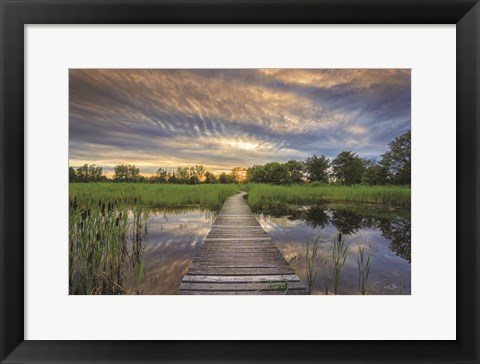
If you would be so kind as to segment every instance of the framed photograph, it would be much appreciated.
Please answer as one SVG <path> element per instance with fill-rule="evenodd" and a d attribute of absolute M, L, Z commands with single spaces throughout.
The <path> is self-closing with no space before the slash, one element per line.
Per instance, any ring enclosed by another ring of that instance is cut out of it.
<path fill-rule="evenodd" d="M 256 362 L 435 362 L 479 362 L 478 277 L 480 6 L 477 1 L 376 1 L 224 2 L 42 1 L 2 1 L 1 206 L 1 362 Z"/>

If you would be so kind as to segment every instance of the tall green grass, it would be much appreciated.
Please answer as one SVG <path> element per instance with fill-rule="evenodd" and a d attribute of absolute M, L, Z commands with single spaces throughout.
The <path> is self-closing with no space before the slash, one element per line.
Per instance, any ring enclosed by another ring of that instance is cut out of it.
<path fill-rule="evenodd" d="M 406 207 L 410 206 L 411 196 L 411 190 L 409 186 L 370 186 L 358 185 L 354 186 L 322 185 L 298 185 L 282 186 L 263 184 L 248 184 L 241 187 L 248 192 L 248 204 L 253 208 L 259 208 L 263 206 L 273 207 L 288 204 L 314 204 L 324 202 L 346 202 L 390 205 L 402 207 Z"/>
<path fill-rule="evenodd" d="M 319 235 L 314 242 L 312 249 L 307 241 L 307 246 L 305 259 L 306 267 L 307 282 L 308 290 L 309 294 L 311 294 L 317 277 L 318 271 L 316 267 L 316 258 L 318 251 L 320 237 Z"/>
<path fill-rule="evenodd" d="M 345 243 L 345 236 L 339 231 L 333 238 L 332 260 L 333 272 L 333 293 L 337 296 L 342 271 L 347 259 L 349 245 Z M 306 265 L 305 269 L 309 294 L 312 294 L 315 283 L 320 267 L 327 256 L 320 256 L 320 259 L 316 259 L 318 251 L 320 236 L 314 241 L 312 248 L 307 241 L 307 246 L 305 260 Z M 368 287 L 368 283 L 371 266 L 370 256 L 366 256 L 364 247 L 358 245 L 357 258 L 359 294 L 364 295 L 369 295 L 371 291 L 378 281 Z M 328 284 L 325 290 L 325 294 L 328 295 Z"/>
<path fill-rule="evenodd" d="M 333 274 L 334 294 L 337 295 L 338 291 L 338 286 L 340 281 L 341 275 L 341 271 L 346 261 L 347 253 L 348 249 L 348 245 L 345 245 L 345 237 L 341 232 L 333 238 L 333 244 L 332 256 L 333 264 Z"/>
<path fill-rule="evenodd" d="M 365 261 L 365 248 L 358 245 L 358 251 L 357 264 L 359 275 L 359 290 L 362 295 L 368 295 L 371 289 L 372 288 L 368 289 L 367 286 L 370 270 L 370 255 Z"/>
<path fill-rule="evenodd" d="M 132 229 L 130 240 L 132 244 L 130 258 L 133 269 L 135 280 L 135 290 L 137 294 L 142 293 L 140 286 L 141 280 L 145 273 L 145 270 L 142 258 L 147 241 L 148 233 L 147 225 L 148 215 L 147 211 L 140 207 L 136 207 L 132 209 L 133 217 L 133 221 L 131 225 Z"/>
<path fill-rule="evenodd" d="M 76 196 L 80 199 L 86 199 L 101 200 L 120 203 L 124 205 L 139 205 L 160 208 L 195 206 L 199 206 L 213 210 L 219 210 L 222 206 L 227 197 L 235 194 L 238 190 L 238 186 L 233 184 L 195 185 L 155 184 L 129 183 L 70 183 L 70 200 Z"/>
<path fill-rule="evenodd" d="M 144 251 L 141 247 L 146 239 L 146 228 L 147 212 L 139 209 L 130 210 L 128 207 L 101 200 L 81 200 L 74 198 L 69 205 L 69 294 L 118 294 L 129 293 L 123 285 L 125 277 L 125 272 L 131 261 L 139 262 Z M 131 236 L 132 248 L 128 247 L 129 233 Z M 136 279 L 142 272 L 135 272 Z"/>
<path fill-rule="evenodd" d="M 147 240 L 147 230 L 148 208 L 170 208 L 192 206 L 198 206 L 212 210 L 219 210 L 228 196 L 235 194 L 237 190 L 237 185 L 170 185 L 91 183 L 72 183 L 70 185 L 69 214 L 69 294 L 108 294 L 141 293 L 141 283 L 145 270 L 142 258 Z M 126 275 L 130 270 L 134 274 L 134 287 L 125 287 Z"/>

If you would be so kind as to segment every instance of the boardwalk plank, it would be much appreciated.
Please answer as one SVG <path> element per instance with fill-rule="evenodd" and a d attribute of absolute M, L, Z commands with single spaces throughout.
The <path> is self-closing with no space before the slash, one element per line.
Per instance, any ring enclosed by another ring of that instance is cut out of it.
<path fill-rule="evenodd" d="M 210 274 L 220 276 L 225 275 L 229 276 L 254 275 L 286 275 L 293 274 L 293 270 L 290 268 L 266 267 L 200 267 L 198 268 L 192 267 L 189 271 L 188 275 L 208 275 Z"/>
<path fill-rule="evenodd" d="M 305 286 L 299 279 L 295 272 L 272 242 L 270 238 L 260 225 L 243 198 L 244 192 L 227 199 L 203 244 L 194 259 L 177 292 L 182 295 L 203 294 L 307 294 L 307 290 Z"/>
<path fill-rule="evenodd" d="M 271 291 L 199 291 L 181 290 L 179 294 L 184 295 L 283 295 L 305 295 L 305 292 L 302 290 L 289 290 L 285 292 Z"/>
<path fill-rule="evenodd" d="M 248 291 L 252 290 L 254 291 L 273 290 L 283 292 L 287 288 L 283 286 L 288 286 L 288 290 L 297 289 L 304 290 L 305 286 L 300 282 L 293 282 L 289 281 L 281 282 L 253 282 L 235 283 L 227 282 L 229 283 L 221 282 L 212 283 L 204 282 L 195 282 L 191 283 L 182 281 L 179 290 L 189 290 L 212 291 L 238 291 L 236 290 Z"/>
<path fill-rule="evenodd" d="M 269 282 L 283 282 L 287 281 L 292 282 L 299 282 L 299 277 L 293 274 L 289 274 L 287 275 L 261 275 L 253 276 L 249 275 L 237 276 L 233 276 L 203 275 L 186 275 L 183 280 L 184 283 L 202 282 L 205 283 L 228 283 Z"/>

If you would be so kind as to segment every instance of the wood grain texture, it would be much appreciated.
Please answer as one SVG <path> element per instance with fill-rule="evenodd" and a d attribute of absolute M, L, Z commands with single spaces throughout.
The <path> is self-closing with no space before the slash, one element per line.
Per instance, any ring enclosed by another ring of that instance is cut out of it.
<path fill-rule="evenodd" d="M 299 279 L 295 272 L 272 242 L 271 239 L 261 226 L 244 200 L 246 193 L 242 192 L 227 199 L 209 233 L 194 259 L 178 290 L 177 295 L 192 295 L 196 294 L 213 295 L 222 294 L 237 295 L 308 294 L 306 287 Z"/>

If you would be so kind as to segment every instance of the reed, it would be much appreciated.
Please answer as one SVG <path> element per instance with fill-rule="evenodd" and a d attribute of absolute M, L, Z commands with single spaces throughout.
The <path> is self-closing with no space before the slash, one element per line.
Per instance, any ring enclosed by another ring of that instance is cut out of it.
<path fill-rule="evenodd" d="M 348 249 L 348 245 L 345 245 L 345 238 L 341 232 L 333 238 L 333 248 L 332 252 L 333 264 L 333 277 L 334 293 L 336 296 L 338 292 L 338 288 L 341 276 L 341 271 L 345 263 Z"/>
<path fill-rule="evenodd" d="M 306 267 L 307 282 L 308 290 L 309 294 L 312 294 L 312 290 L 314 286 L 317 277 L 318 271 L 316 267 L 316 262 L 315 262 L 317 255 L 320 236 L 314 241 L 312 248 L 310 250 L 310 245 L 307 241 L 307 247 L 305 259 Z"/>
<path fill-rule="evenodd" d="M 136 207 L 133 211 L 133 218 L 131 238 L 132 246 L 130 257 L 132 266 L 134 271 L 135 283 L 135 290 L 136 294 L 142 293 L 140 289 L 140 284 L 145 272 L 145 268 L 142 259 L 148 237 L 147 221 L 148 219 L 148 212 L 142 208 Z"/>
<path fill-rule="evenodd" d="M 238 192 L 236 185 L 181 185 L 143 184 L 127 183 L 123 184 L 105 183 L 71 183 L 70 187 L 69 236 L 69 294 L 120 294 L 134 292 L 141 295 L 141 282 L 145 274 L 145 269 L 142 258 L 146 246 L 148 233 L 147 229 L 148 209 L 155 208 L 169 208 L 195 206 L 215 211 L 220 209 L 227 197 Z M 125 287 L 126 274 L 133 271 L 134 287 L 130 288 Z"/>
<path fill-rule="evenodd" d="M 129 238 L 129 232 L 139 228 L 139 224 L 145 224 L 145 215 L 138 216 L 136 211 L 132 211 L 127 207 L 114 202 L 107 202 L 103 200 L 80 200 L 76 198 L 70 201 L 69 222 L 69 294 L 119 294 L 128 293 L 124 285 L 126 267 L 132 256 L 132 252 L 128 246 Z M 142 235 L 142 243 L 146 238 Z"/>
<path fill-rule="evenodd" d="M 232 184 L 198 185 L 153 184 L 131 183 L 70 183 L 70 200 L 76 197 L 81 200 L 88 199 L 115 202 L 120 205 L 138 206 L 139 205 L 157 208 L 169 208 L 178 207 L 197 206 L 215 211 L 219 210 L 228 197 L 237 193 L 238 189 L 237 185 Z"/>
<path fill-rule="evenodd" d="M 369 186 L 359 185 L 351 186 L 329 185 L 297 185 L 283 186 L 263 184 L 248 184 L 241 187 L 248 192 L 248 204 L 253 208 L 261 208 L 262 206 L 273 208 L 287 204 L 316 204 L 324 202 L 346 202 L 397 206 L 402 207 L 406 207 L 410 206 L 410 201 L 411 191 L 410 186 Z"/>
<path fill-rule="evenodd" d="M 371 288 L 368 290 L 367 286 L 370 270 L 370 255 L 365 261 L 365 248 L 358 245 L 358 250 L 357 263 L 359 275 L 359 288 L 360 294 L 365 295 L 369 295 Z"/>
<path fill-rule="evenodd" d="M 285 279 L 280 282 L 267 282 L 266 288 L 258 291 L 269 290 L 282 291 L 282 294 L 285 295 L 288 293 L 288 281 Z"/>

